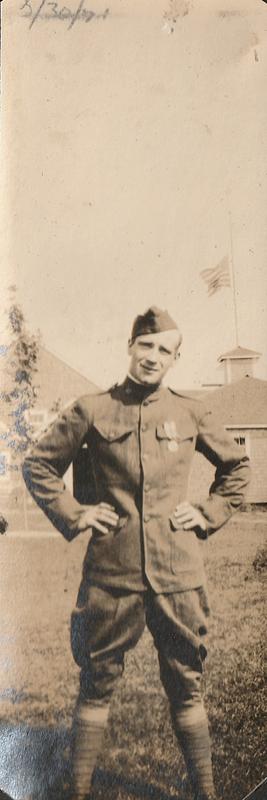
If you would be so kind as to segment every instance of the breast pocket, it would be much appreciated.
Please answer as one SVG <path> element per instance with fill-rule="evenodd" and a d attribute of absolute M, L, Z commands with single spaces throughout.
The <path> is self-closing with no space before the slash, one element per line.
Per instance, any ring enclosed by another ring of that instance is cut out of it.
<path fill-rule="evenodd" d="M 193 426 L 188 426 L 178 431 L 174 423 L 166 421 L 157 425 L 156 430 L 156 436 L 159 446 L 159 453 L 161 464 L 161 472 L 164 483 L 168 482 L 167 477 L 171 473 L 175 479 L 182 471 L 187 474 L 189 470 L 195 448 L 196 432 Z"/>
<path fill-rule="evenodd" d="M 122 486 L 126 484 L 138 468 L 138 457 L 136 443 L 136 433 L 133 425 L 126 422 L 120 421 L 113 424 L 109 421 L 96 422 L 94 428 L 94 457 L 96 465 L 96 469 L 100 480 L 109 485 L 114 484 L 118 484 Z"/>

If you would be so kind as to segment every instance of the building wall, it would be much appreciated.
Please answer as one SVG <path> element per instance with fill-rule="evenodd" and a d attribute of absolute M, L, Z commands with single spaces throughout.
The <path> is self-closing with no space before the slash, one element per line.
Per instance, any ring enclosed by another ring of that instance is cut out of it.
<path fill-rule="evenodd" d="M 239 429 L 233 429 L 228 431 L 233 438 L 246 447 L 246 450 L 251 462 L 252 478 L 246 496 L 246 501 L 250 503 L 267 503 L 267 429 L 252 429 L 248 430 L 240 427 Z M 209 487 L 213 480 L 215 470 L 202 455 L 196 453 L 194 458 L 189 485 L 188 498 L 194 502 L 203 496 L 207 496 Z"/>
<path fill-rule="evenodd" d="M 254 429 L 249 432 L 250 446 L 250 453 L 252 472 L 251 483 L 248 491 L 247 498 L 248 502 L 259 503 L 267 503 L 267 430 L 263 429 Z"/>
<path fill-rule="evenodd" d="M 60 410 L 79 396 L 97 391 L 97 387 L 85 377 L 41 346 L 38 357 L 38 370 L 36 374 L 34 383 L 38 388 L 38 395 L 35 407 L 31 409 L 28 416 L 32 427 L 32 437 L 37 439 L 40 434 L 50 423 Z M 24 527 L 41 529 L 50 525 L 43 514 L 37 507 L 27 491 L 22 477 L 20 469 L 14 469 L 14 463 L 11 449 L 5 444 L 5 434 L 10 425 L 9 414 L 9 408 L 4 404 L 1 409 L 0 435 L 0 509 L 5 512 L 10 524 L 11 529 Z M 68 488 L 72 489 L 72 467 L 70 467 L 65 477 Z"/>
<path fill-rule="evenodd" d="M 253 369 L 254 363 L 251 358 L 246 359 L 245 357 L 241 359 L 235 359 L 229 360 L 229 370 L 231 378 L 231 381 L 236 381 L 240 380 L 246 376 L 253 376 Z"/>

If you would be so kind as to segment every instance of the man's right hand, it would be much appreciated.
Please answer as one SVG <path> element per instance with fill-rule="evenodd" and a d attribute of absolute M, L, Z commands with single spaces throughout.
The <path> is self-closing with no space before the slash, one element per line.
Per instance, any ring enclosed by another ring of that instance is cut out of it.
<path fill-rule="evenodd" d="M 84 506 L 84 510 L 80 517 L 78 527 L 80 532 L 92 527 L 104 534 L 108 533 L 110 527 L 114 527 L 117 525 L 119 518 L 118 514 L 115 512 L 114 507 L 107 503 L 103 502 L 96 505 L 90 505 Z"/>

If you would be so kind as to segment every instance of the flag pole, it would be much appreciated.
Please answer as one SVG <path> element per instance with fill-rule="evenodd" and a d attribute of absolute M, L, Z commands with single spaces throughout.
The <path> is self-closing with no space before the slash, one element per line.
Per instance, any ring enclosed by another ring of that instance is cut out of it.
<path fill-rule="evenodd" d="M 234 264 L 233 249 L 233 245 L 232 224 L 231 213 L 229 210 L 229 219 L 230 241 L 230 258 L 231 268 L 232 282 L 233 298 L 234 320 L 235 330 L 236 346 L 239 346 L 238 319 L 237 309 L 236 292 L 236 286 L 235 273 Z"/>

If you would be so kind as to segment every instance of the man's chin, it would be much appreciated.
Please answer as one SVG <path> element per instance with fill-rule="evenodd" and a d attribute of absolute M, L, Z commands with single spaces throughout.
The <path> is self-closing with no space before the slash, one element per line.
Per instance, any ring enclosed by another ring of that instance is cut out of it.
<path fill-rule="evenodd" d="M 155 385 L 159 384 L 160 380 L 160 379 L 157 373 L 151 373 L 142 374 L 142 376 L 140 378 L 141 382 L 145 385 Z"/>

